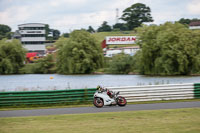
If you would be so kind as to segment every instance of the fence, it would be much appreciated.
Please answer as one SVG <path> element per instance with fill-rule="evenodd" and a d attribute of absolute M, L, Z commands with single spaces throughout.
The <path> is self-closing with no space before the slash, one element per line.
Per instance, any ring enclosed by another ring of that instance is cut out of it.
<path fill-rule="evenodd" d="M 195 85 L 194 83 L 194 98 L 200 98 L 200 83 L 196 83 Z"/>
<path fill-rule="evenodd" d="M 187 99 L 200 98 L 200 83 L 192 84 L 194 83 L 190 83 L 186 84 L 178 84 L 160 85 L 155 85 L 139 86 L 135 86 L 117 87 L 108 87 L 108 89 L 110 89 L 114 91 L 119 91 L 121 96 L 124 96 L 127 100 L 128 102 L 145 101 L 165 100 L 183 99 Z"/>
<path fill-rule="evenodd" d="M 96 90 L 96 88 L 91 88 L 89 89 L 78 89 L 66 90 L 44 91 L 36 91 L 14 92 L 0 92 L 0 106 L 30 105 L 41 104 L 58 104 L 67 103 L 65 104 L 77 103 L 92 102 L 93 98 L 93 95 Z M 137 86 L 115 87 L 106 87 L 114 91 L 119 91 L 121 96 L 124 96 L 127 100 L 128 102 L 143 101 L 165 100 L 180 99 L 187 99 L 200 98 L 200 83 L 194 83 L 196 84 L 189 83 L 191 84 L 180 84 L 158 85 Z"/>
<path fill-rule="evenodd" d="M 67 104 L 83 102 L 88 102 L 93 100 L 93 95 L 96 90 L 95 88 L 90 88 L 92 89 L 81 89 L 63 90 L 45 91 L 33 91 L 15 92 L 0 92 L 0 106 L 13 106 L 22 105 L 49 104 L 60 104 L 65 103 Z"/>

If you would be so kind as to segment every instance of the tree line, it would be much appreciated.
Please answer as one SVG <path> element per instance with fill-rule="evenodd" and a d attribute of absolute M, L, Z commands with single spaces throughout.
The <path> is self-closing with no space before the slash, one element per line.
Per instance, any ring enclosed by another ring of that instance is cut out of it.
<path fill-rule="evenodd" d="M 133 56 L 127 55 L 123 53 L 110 58 L 103 57 L 103 53 L 101 48 L 97 40 L 90 33 L 85 30 L 76 30 L 71 33 L 69 38 L 61 37 L 58 40 L 55 44 L 57 48 L 56 57 L 55 59 L 52 54 L 36 61 L 32 64 L 24 65 L 25 57 L 25 50 L 22 46 L 18 40 L 14 40 L 10 41 L 4 39 L 0 41 L 0 74 L 34 73 L 49 73 L 72 74 L 88 74 L 100 71 L 107 73 L 123 74 L 134 73 L 148 75 L 183 75 L 200 74 L 200 37 L 200 30 L 190 30 L 184 25 L 177 22 L 176 23 L 166 22 L 165 24 L 157 25 L 149 25 L 151 26 L 144 25 L 141 27 L 134 29 L 138 37 L 136 44 L 140 46 L 141 50 L 140 50 Z"/>

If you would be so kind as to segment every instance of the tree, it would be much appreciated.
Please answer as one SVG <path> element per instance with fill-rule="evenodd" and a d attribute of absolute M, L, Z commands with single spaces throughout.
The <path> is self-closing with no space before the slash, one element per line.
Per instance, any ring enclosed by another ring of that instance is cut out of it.
<path fill-rule="evenodd" d="M 49 40 L 49 36 L 51 33 L 51 31 L 48 24 L 46 24 L 45 27 L 45 36 L 47 40 Z"/>
<path fill-rule="evenodd" d="M 136 56 L 138 64 L 137 64 L 141 74 L 160 75 L 186 75 L 194 73 L 199 73 L 200 61 L 199 59 L 200 55 L 200 48 L 199 50 L 200 44 L 200 40 L 199 35 L 200 37 L 200 32 L 198 31 L 193 31 L 187 28 L 183 25 L 179 23 L 177 23 L 173 24 L 168 22 L 163 25 L 157 26 L 156 25 L 150 26 L 145 26 L 137 29 L 138 36 L 140 41 L 136 42 L 141 46 L 141 50 Z"/>
<path fill-rule="evenodd" d="M 55 29 L 52 29 L 53 35 L 53 40 L 58 40 L 58 39 L 60 36 L 60 31 Z"/>
<path fill-rule="evenodd" d="M 9 41 L 5 39 L 1 40 L 0 41 L 0 74 L 15 74 L 19 73 L 19 69 L 24 66 L 25 56 L 26 51 L 25 50 L 22 46 L 22 44 L 18 41 L 20 40 L 15 40 Z"/>
<path fill-rule="evenodd" d="M 130 7 L 126 8 L 123 12 L 121 19 L 125 21 L 126 21 L 127 27 L 128 25 L 129 30 L 133 30 L 135 28 L 141 26 L 142 23 L 145 22 L 153 22 L 153 20 L 151 16 L 151 11 L 149 7 L 148 8 L 145 4 L 139 3 L 135 3 L 137 4 L 134 4 Z"/>
<path fill-rule="evenodd" d="M 76 30 L 71 33 L 69 39 L 61 38 L 60 38 L 56 44 L 58 46 L 57 61 L 57 67 L 58 73 L 67 74 L 82 74 L 91 73 L 95 71 L 97 69 L 102 67 L 103 63 L 103 55 L 102 50 L 96 40 L 96 39 L 91 36 L 87 31 L 83 30 Z"/>
<path fill-rule="evenodd" d="M 40 59 L 39 59 L 35 61 L 34 61 L 33 65 L 34 63 L 33 73 L 39 73 L 44 74 L 51 73 L 51 70 L 53 66 L 54 68 L 53 55 L 49 54 L 45 57 Z"/>
<path fill-rule="evenodd" d="M 91 33 L 94 33 L 96 31 L 91 27 L 93 26 L 89 26 L 87 31 Z"/>
<path fill-rule="evenodd" d="M 61 36 L 55 43 L 56 48 L 60 48 L 61 47 L 65 44 L 66 44 L 66 43 L 68 39 L 63 36 Z"/>
<path fill-rule="evenodd" d="M 63 33 L 63 35 L 61 36 L 68 38 L 69 37 L 69 33 Z"/>
<path fill-rule="evenodd" d="M 113 25 L 113 29 L 119 29 L 120 31 L 124 31 L 128 30 L 128 28 L 126 24 L 122 23 L 115 23 L 117 24 Z"/>
<path fill-rule="evenodd" d="M 11 28 L 10 27 L 6 25 L 0 24 L 0 40 L 4 39 L 2 38 L 6 38 L 10 39 L 11 37 Z"/>
<path fill-rule="evenodd" d="M 129 55 L 122 53 L 123 54 L 118 54 L 113 57 L 111 62 L 109 64 L 109 72 L 117 74 L 129 74 L 127 73 L 131 72 L 132 68 L 132 57 Z"/>
<path fill-rule="evenodd" d="M 106 21 L 104 21 L 102 25 L 96 30 L 99 32 L 107 32 L 112 31 L 112 30 L 111 26 L 108 25 Z"/>
<path fill-rule="evenodd" d="M 188 25 L 192 22 L 196 21 L 200 21 L 200 19 L 195 18 L 191 19 L 189 19 L 181 18 L 178 22 L 182 24 L 184 24 Z"/>
<path fill-rule="evenodd" d="M 53 56 L 52 54 L 48 54 L 48 55 L 42 58 L 36 59 L 38 60 L 33 61 L 33 63 L 24 64 L 26 65 L 24 67 L 20 69 L 20 73 L 23 74 L 40 74 L 55 73 L 56 71 L 55 62 L 53 60 Z"/>
<path fill-rule="evenodd" d="M 181 18 L 178 22 L 182 24 L 186 24 L 189 25 L 191 21 L 190 19 Z"/>
<path fill-rule="evenodd" d="M 56 29 L 50 29 L 48 23 L 47 25 L 46 23 L 45 28 L 46 35 L 45 35 L 47 40 L 57 40 L 60 36 L 60 31 Z"/>

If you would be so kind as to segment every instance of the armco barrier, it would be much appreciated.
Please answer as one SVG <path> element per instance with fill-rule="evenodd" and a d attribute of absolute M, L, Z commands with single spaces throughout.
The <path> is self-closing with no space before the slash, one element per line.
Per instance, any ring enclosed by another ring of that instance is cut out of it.
<path fill-rule="evenodd" d="M 87 102 L 92 102 L 93 98 L 93 95 L 96 90 L 96 88 L 91 88 L 89 89 L 79 89 L 65 90 L 43 91 L 36 91 L 14 92 L 0 92 L 0 106 L 31 105 L 40 104 L 44 104 L 65 103 L 70 104 L 74 102 L 77 103 L 82 102 L 80 103 Z M 200 83 L 190 83 L 186 84 L 179 84 L 157 85 L 136 86 L 114 87 L 106 87 L 114 91 L 119 91 L 121 96 L 124 96 L 127 100 L 128 102 L 143 101 L 167 100 L 180 99 L 189 99 L 200 98 Z"/>
<path fill-rule="evenodd" d="M 200 98 L 200 83 L 192 84 L 194 83 L 190 83 L 186 84 L 177 84 L 159 85 L 153 85 L 139 86 L 135 86 L 117 87 L 106 87 L 114 91 L 119 91 L 121 96 L 124 96 L 127 100 L 128 102 L 145 101 L 165 100 L 186 99 Z"/>
<path fill-rule="evenodd" d="M 8 106 L 27 105 L 44 104 L 65 103 L 67 103 L 69 104 L 73 102 L 88 102 L 93 100 L 93 95 L 96 90 L 96 88 L 92 88 L 88 89 L 79 89 L 63 90 L 45 91 L 33 91 L 15 92 L 0 92 L 0 106 Z"/>
<path fill-rule="evenodd" d="M 200 98 L 200 83 L 195 83 L 194 86 L 194 98 Z"/>

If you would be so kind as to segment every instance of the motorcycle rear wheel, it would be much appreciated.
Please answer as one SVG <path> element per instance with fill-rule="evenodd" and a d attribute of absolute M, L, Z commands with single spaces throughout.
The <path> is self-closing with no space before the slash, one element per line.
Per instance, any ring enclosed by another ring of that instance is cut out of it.
<path fill-rule="evenodd" d="M 120 97 L 117 98 L 117 105 L 121 106 L 121 107 L 126 105 L 127 103 L 126 99 L 125 98 L 120 96 Z"/>
<path fill-rule="evenodd" d="M 103 99 L 99 98 L 94 98 L 93 105 L 94 103 L 94 107 L 95 106 L 98 108 L 100 108 L 104 106 L 104 104 Z"/>

